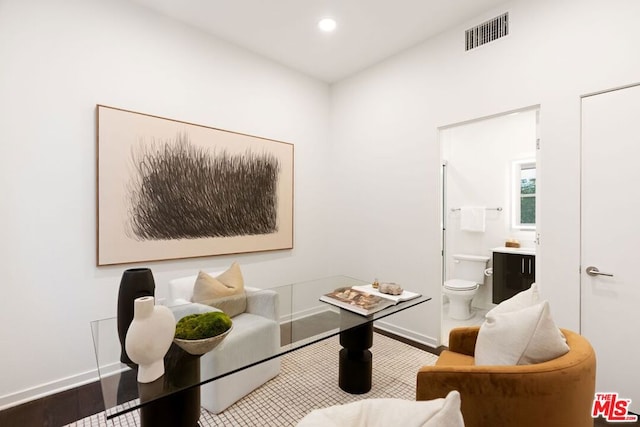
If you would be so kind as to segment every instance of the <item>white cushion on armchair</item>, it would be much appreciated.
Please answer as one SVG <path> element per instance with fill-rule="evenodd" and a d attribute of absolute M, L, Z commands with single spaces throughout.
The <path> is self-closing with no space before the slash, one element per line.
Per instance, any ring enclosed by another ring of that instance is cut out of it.
<path fill-rule="evenodd" d="M 206 380 L 218 375 L 276 354 L 280 348 L 280 330 L 278 320 L 278 296 L 276 291 L 245 287 L 247 298 L 247 306 L 246 311 L 233 317 L 233 330 L 216 348 L 202 356 L 200 362 L 202 379 Z M 201 402 L 203 407 L 215 414 L 219 413 L 278 374 L 280 370 L 280 357 L 268 361 L 227 376 L 201 386 Z M 170 280 L 169 285 L 170 305 L 190 304 L 197 275 Z M 208 273 L 214 277 L 221 273 Z"/>
<path fill-rule="evenodd" d="M 383 427 L 392 426 L 415 427 L 464 427 L 464 422 L 461 410 L 461 399 L 458 391 L 452 390 L 446 397 L 427 401 L 411 401 L 394 398 L 365 399 L 341 405 L 337 405 L 311 411 L 298 423 L 296 427 Z"/>

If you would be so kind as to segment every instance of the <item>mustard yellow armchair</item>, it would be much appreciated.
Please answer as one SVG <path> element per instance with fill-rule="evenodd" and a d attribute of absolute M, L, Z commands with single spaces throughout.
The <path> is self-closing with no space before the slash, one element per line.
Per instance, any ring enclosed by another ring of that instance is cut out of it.
<path fill-rule="evenodd" d="M 505 366 L 474 366 L 474 350 L 479 327 L 454 328 L 450 333 L 449 349 L 442 352 L 435 366 L 423 366 L 417 375 L 416 400 L 429 400 L 446 396 L 450 390 L 458 390 L 461 396 L 461 409 L 466 427 L 593 427 L 591 412 L 595 389 L 596 360 L 594 351 L 589 342 L 582 336 L 569 330 L 561 329 L 567 340 L 569 352 L 553 360 L 531 365 Z"/>

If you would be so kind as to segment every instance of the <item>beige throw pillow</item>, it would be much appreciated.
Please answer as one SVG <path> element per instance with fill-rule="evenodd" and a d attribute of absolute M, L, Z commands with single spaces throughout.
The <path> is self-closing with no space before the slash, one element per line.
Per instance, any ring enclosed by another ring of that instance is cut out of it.
<path fill-rule="evenodd" d="M 205 272 L 200 271 L 194 285 L 192 302 L 204 304 L 215 307 L 221 310 L 231 317 L 244 312 L 246 309 L 246 294 L 244 288 L 244 282 L 238 262 L 234 262 L 229 269 L 216 277 L 215 278 Z"/>
<path fill-rule="evenodd" d="M 544 301 L 538 304 L 523 308 L 519 310 L 494 314 L 488 313 L 486 320 L 480 328 L 477 339 L 474 358 L 476 365 L 522 365 L 539 363 L 559 357 L 569 351 L 565 338 L 551 317 L 548 301 Z"/>

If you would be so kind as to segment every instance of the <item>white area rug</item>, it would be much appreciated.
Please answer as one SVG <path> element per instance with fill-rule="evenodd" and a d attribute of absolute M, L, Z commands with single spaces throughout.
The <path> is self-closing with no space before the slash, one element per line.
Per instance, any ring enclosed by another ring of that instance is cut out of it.
<path fill-rule="evenodd" d="M 375 332 L 372 350 L 373 356 L 373 388 L 367 393 L 359 395 L 352 395 L 341 390 L 338 386 L 338 353 L 341 347 L 337 336 L 283 356 L 281 373 L 276 377 L 220 414 L 215 416 L 203 409 L 199 423 L 202 427 L 217 426 L 295 426 L 297 422 L 314 409 L 352 402 L 368 398 L 383 398 L 388 397 L 415 400 L 415 390 L 416 374 L 420 366 L 435 364 L 437 356 L 410 346 Z M 102 413 L 78 421 L 67 426 L 73 427 L 80 426 L 139 426 L 137 410 L 120 417 L 107 421 Z"/>

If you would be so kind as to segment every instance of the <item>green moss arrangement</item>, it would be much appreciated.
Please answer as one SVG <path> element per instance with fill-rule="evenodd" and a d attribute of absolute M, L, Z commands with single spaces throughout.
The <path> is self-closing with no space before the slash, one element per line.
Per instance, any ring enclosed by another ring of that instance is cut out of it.
<path fill-rule="evenodd" d="M 188 315 L 184 317 L 177 322 L 176 327 L 175 337 L 180 339 L 195 340 L 209 338 L 223 333 L 232 327 L 232 319 L 226 314 L 222 312 L 209 312 L 205 313 Z"/>

